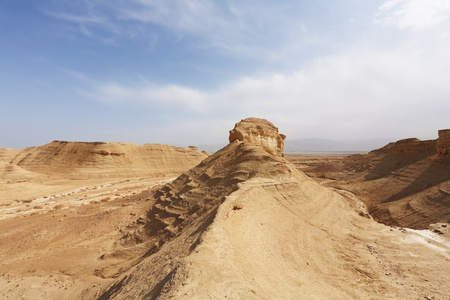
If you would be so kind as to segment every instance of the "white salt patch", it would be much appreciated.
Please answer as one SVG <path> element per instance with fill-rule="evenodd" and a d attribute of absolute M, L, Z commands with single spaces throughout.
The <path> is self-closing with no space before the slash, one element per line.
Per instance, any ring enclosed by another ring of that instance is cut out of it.
<path fill-rule="evenodd" d="M 448 253 L 449 251 L 450 253 L 450 242 L 448 242 L 429 230 L 423 230 L 405 229 L 408 233 L 412 233 L 409 236 L 416 241 L 429 247 L 436 250 Z"/>

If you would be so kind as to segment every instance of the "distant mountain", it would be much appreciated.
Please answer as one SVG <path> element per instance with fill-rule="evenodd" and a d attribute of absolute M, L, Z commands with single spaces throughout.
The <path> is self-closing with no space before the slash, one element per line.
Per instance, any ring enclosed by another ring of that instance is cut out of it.
<path fill-rule="evenodd" d="M 384 146 L 388 143 L 392 141 L 392 139 L 384 138 L 373 139 L 367 140 L 335 140 L 321 139 L 310 138 L 306 139 L 297 139 L 291 140 L 287 139 L 285 142 L 284 152 L 287 153 L 310 152 L 367 152 Z"/>
<path fill-rule="evenodd" d="M 312 152 L 368 152 L 372 150 L 380 148 L 393 141 L 395 141 L 395 139 L 382 138 L 366 140 L 334 140 L 324 139 L 309 138 L 305 139 L 289 139 L 285 140 L 284 152 L 287 153 Z M 198 150 L 214 153 L 226 146 L 225 142 L 224 144 L 206 144 L 198 145 Z"/>

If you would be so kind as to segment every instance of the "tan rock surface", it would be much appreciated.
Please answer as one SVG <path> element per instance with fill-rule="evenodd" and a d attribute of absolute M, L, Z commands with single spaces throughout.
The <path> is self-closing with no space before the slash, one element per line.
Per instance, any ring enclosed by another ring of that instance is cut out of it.
<path fill-rule="evenodd" d="M 446 129 L 444 130 L 440 130 L 438 131 L 439 137 L 436 142 L 436 147 L 437 151 L 441 156 L 445 156 L 449 157 L 450 155 L 450 129 Z"/>
<path fill-rule="evenodd" d="M 249 145 L 259 146 L 269 153 L 282 156 L 283 152 L 285 135 L 278 133 L 278 128 L 268 121 L 263 119 L 253 118 L 248 118 L 241 121 L 235 125 L 234 129 L 230 131 L 229 140 L 230 143 L 236 140 L 241 141 Z"/>
<path fill-rule="evenodd" d="M 5 149 L 0 149 L 0 205 L 10 203 L 15 200 L 20 201 L 26 201 L 40 199 L 54 195 L 65 194 L 89 186 L 104 185 L 113 182 L 120 182 L 121 178 L 131 179 L 136 178 L 170 176 L 177 175 L 197 164 L 207 156 L 194 148 L 183 148 L 157 144 L 139 145 L 128 143 L 84 142 L 73 142 L 55 141 L 43 146 L 32 147 L 21 150 Z"/>
<path fill-rule="evenodd" d="M 127 226 L 137 215 L 148 209 L 152 202 L 146 201 L 152 187 L 164 184 L 207 157 L 195 148 L 182 148 L 165 145 L 155 145 L 147 144 L 143 146 L 121 143 L 85 143 L 56 141 L 46 145 L 19 150 L 0 148 L 0 255 L 0 299 L 92 299 L 112 280 L 98 275 L 101 269 L 111 265 L 111 261 L 99 260 L 100 254 L 111 250 L 114 241 L 122 236 L 120 229 Z M 112 264 L 120 263 L 124 258 L 117 258 Z"/>
<path fill-rule="evenodd" d="M 398 230 L 379 224 L 368 218 L 358 205 L 359 201 L 329 190 L 310 179 L 282 157 L 269 154 L 264 147 L 231 139 L 230 145 L 205 160 L 199 165 L 155 193 L 156 204 L 140 220 L 141 224 L 123 237 L 129 250 L 142 244 L 153 245 L 135 266 L 122 276 L 99 299 L 290 299 L 304 298 L 321 299 L 408 299 L 422 297 L 444 298 L 449 287 L 445 274 L 450 266 L 450 242 L 418 232 Z M 437 279 L 433 283 L 428 277 Z"/>
<path fill-rule="evenodd" d="M 418 139 L 414 138 L 409 138 L 411 139 L 406 139 L 400 140 L 392 144 L 390 150 L 394 153 L 400 154 L 403 153 L 435 153 L 436 151 L 436 140 L 432 140 L 422 141 Z"/>
<path fill-rule="evenodd" d="M 27 148 L 21 151 L 12 159 L 11 164 L 16 165 L 26 170 L 46 174 L 55 174 L 70 179 L 76 179 L 116 177 L 147 175 L 157 175 L 184 172 L 186 165 L 195 165 L 206 157 L 195 148 L 187 148 L 175 147 L 167 145 L 153 144 L 138 145 L 130 143 L 83 142 L 53 141 L 53 142 L 43 146 Z"/>
<path fill-rule="evenodd" d="M 253 132 L 255 142 L 234 140 L 229 145 L 172 181 L 164 183 L 161 179 L 148 183 L 147 190 L 138 194 L 82 206 L 54 209 L 50 212 L 0 221 L 0 263 L 0 298 L 59 299 L 344 299 L 447 299 L 450 288 L 450 243 L 446 237 L 429 231 L 417 231 L 390 227 L 377 223 L 365 214 L 364 206 L 356 196 L 327 188 L 311 179 L 271 148 L 275 155 L 267 151 L 267 143 Z"/>
<path fill-rule="evenodd" d="M 450 159 L 444 155 L 423 147 L 423 142 L 417 143 L 414 138 L 393 143 L 369 153 L 346 156 L 324 156 L 290 155 L 286 156 L 302 170 L 324 185 L 353 193 L 366 204 L 371 215 L 378 221 L 389 225 L 407 227 L 417 229 L 428 229 L 430 224 L 442 222 L 450 223 Z"/>

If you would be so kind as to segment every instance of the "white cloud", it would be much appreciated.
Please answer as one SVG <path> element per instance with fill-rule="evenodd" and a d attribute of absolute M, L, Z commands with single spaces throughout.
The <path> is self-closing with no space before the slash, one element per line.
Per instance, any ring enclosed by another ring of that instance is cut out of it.
<path fill-rule="evenodd" d="M 48 11 L 45 13 L 55 18 L 69 22 L 71 22 L 81 24 L 104 24 L 108 22 L 105 18 L 98 16 L 83 16 L 59 12 L 59 13 Z"/>
<path fill-rule="evenodd" d="M 84 95 L 99 101 L 109 103 L 114 103 L 136 105 L 143 105 L 158 108 L 204 112 L 208 106 L 205 95 L 200 91 L 187 87 L 172 85 L 157 86 L 147 82 L 139 85 L 128 86 L 112 82 L 108 83 L 93 83 L 94 88 L 90 90 L 80 92 Z"/>
<path fill-rule="evenodd" d="M 403 47 L 390 52 L 363 50 L 358 48 L 345 54 L 326 57 L 317 60 L 307 68 L 288 74 L 277 73 L 244 77 L 224 85 L 217 89 L 209 92 L 175 85 L 157 86 L 147 82 L 139 86 L 126 86 L 115 83 L 101 84 L 89 92 L 92 97 L 101 101 L 138 104 L 148 104 L 161 108 L 180 112 L 186 117 L 193 112 L 201 112 L 203 117 L 213 120 L 210 126 L 218 120 L 237 120 L 251 116 L 267 118 L 281 128 L 289 137 L 357 138 L 368 138 L 392 136 L 409 137 L 405 132 L 422 133 L 425 127 L 433 133 L 440 128 L 448 127 L 448 111 L 450 111 L 450 87 L 447 83 L 450 73 L 446 67 L 450 61 L 443 51 L 431 57 L 420 51 L 406 51 Z M 225 132 L 231 128 L 222 128 Z M 195 120 L 190 126 L 195 127 Z"/>
<path fill-rule="evenodd" d="M 191 132 L 204 132 L 215 126 L 251 116 L 268 118 L 290 137 L 354 138 L 397 137 L 402 138 L 421 134 L 426 132 L 434 134 L 437 129 L 448 127 L 448 112 L 450 108 L 449 63 L 450 39 L 445 35 L 450 2 L 435 0 L 389 0 L 379 7 L 376 17 L 378 24 L 391 25 L 411 31 L 393 31 L 382 26 L 375 28 L 376 36 L 369 29 L 361 40 L 351 41 L 337 53 L 324 56 L 316 55 L 314 60 L 301 68 L 291 68 L 291 72 L 277 72 L 246 76 L 225 82 L 218 88 L 211 90 L 198 89 L 177 84 L 158 85 L 146 81 L 133 85 L 115 82 L 94 83 L 82 93 L 99 101 L 148 106 L 166 111 L 161 113 L 182 115 Z M 243 9 L 241 2 L 233 2 L 227 9 L 219 8 L 215 2 L 197 0 L 189 2 L 133 0 L 136 6 L 127 9 L 117 8 L 116 17 L 135 22 L 162 26 L 180 35 L 192 35 L 201 39 L 206 46 L 217 47 L 231 51 L 251 53 L 252 47 L 267 57 L 279 55 L 288 63 L 295 63 L 295 52 L 304 40 L 295 37 L 295 31 L 300 36 L 307 36 L 309 31 L 300 21 L 291 27 L 287 24 L 294 19 L 290 15 L 284 20 L 279 20 L 279 12 L 271 18 L 269 9 L 260 14 Z M 284 29 L 286 42 L 269 46 L 266 51 L 263 36 L 270 40 Z M 165 126 L 164 132 L 172 132 L 180 131 L 180 126 Z M 417 31 L 433 28 L 433 34 L 424 35 Z M 192 114 L 209 119 L 206 121 L 192 120 Z M 214 135 L 205 134 L 205 140 L 214 140 Z M 326 35 L 318 41 L 325 43 Z M 224 132 L 232 128 L 223 127 Z M 291 48 L 295 50 L 277 51 Z"/>
<path fill-rule="evenodd" d="M 306 45 L 312 45 L 323 44 L 326 38 L 318 36 L 317 32 L 309 30 L 303 18 L 302 4 L 286 1 L 275 2 L 269 1 L 256 1 L 258 2 L 195 0 L 186 1 L 168 0 L 117 0 L 105 1 L 93 0 L 79 3 L 73 7 L 68 4 L 65 10 L 47 9 L 46 13 L 60 20 L 77 25 L 76 29 L 84 35 L 104 41 L 126 39 L 146 40 L 150 37 L 155 40 L 155 35 L 169 36 L 175 40 L 186 42 L 191 47 L 206 51 L 213 50 L 228 56 L 241 56 L 247 58 L 271 61 L 280 61 L 288 55 L 297 57 L 300 49 L 304 50 Z"/>
<path fill-rule="evenodd" d="M 379 12 L 377 16 L 378 23 L 379 22 L 386 25 L 394 25 L 402 29 L 423 30 L 437 25 L 447 21 L 450 13 L 450 2 L 447 0 L 389 0 L 379 7 Z"/>

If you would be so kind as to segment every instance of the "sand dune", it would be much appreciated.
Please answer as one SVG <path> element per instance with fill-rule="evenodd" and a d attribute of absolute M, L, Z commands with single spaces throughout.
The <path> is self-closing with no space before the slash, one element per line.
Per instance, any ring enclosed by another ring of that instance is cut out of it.
<path fill-rule="evenodd" d="M 3 273 L 0 278 L 0 294 L 1 298 L 92 299 L 388 299 L 448 299 L 450 262 L 450 240 L 433 232 L 391 227 L 378 223 L 370 217 L 364 204 L 352 193 L 328 188 L 307 176 L 282 156 L 283 138 L 274 125 L 264 120 L 251 118 L 238 123 L 231 133 L 229 145 L 201 162 L 172 181 L 155 180 L 144 192 L 93 204 L 54 210 L 48 213 L 0 221 L 2 227 L 0 255 Z"/>

